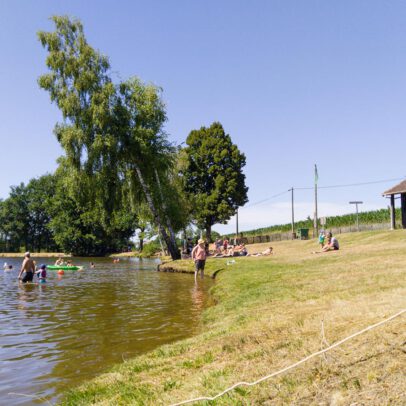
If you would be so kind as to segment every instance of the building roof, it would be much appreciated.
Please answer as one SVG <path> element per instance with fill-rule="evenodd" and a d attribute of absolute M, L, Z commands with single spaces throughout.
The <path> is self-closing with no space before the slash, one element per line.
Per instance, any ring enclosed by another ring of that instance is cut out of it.
<path fill-rule="evenodd" d="M 406 193 L 406 180 L 405 180 L 403 181 L 391 188 L 382 193 L 384 194 L 382 195 L 393 195 L 397 194 Z"/>

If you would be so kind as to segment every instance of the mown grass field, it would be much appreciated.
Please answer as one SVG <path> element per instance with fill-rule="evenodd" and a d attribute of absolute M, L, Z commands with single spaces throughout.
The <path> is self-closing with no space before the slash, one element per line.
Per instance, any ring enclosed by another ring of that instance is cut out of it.
<path fill-rule="evenodd" d="M 66 405 L 168 405 L 199 396 L 212 396 L 239 381 L 252 381 L 285 367 L 405 308 L 406 302 L 406 231 L 356 233 L 339 236 L 341 250 L 324 254 L 311 254 L 318 248 L 315 241 L 286 241 L 273 244 L 275 255 L 268 257 L 251 257 L 235 258 L 235 263 L 226 266 L 226 259 L 208 260 L 207 273 L 212 273 L 221 268 L 212 291 L 213 305 L 205 311 L 202 318 L 201 333 L 194 337 L 159 348 L 152 352 L 128 361 L 67 394 L 62 403 Z M 321 356 L 313 359 L 292 370 L 253 387 L 240 387 L 215 401 L 198 403 L 221 405 L 402 405 L 406 404 L 406 318 L 405 314 L 384 325 L 364 334 Z M 179 267 L 192 270 L 190 261 L 179 261 Z M 266 247 L 248 246 L 250 252 L 260 251 Z"/>

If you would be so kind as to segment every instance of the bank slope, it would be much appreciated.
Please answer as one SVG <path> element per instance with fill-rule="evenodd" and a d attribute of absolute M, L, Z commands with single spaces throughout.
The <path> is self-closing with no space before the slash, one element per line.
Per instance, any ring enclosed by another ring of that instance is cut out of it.
<path fill-rule="evenodd" d="M 62 405 L 115 404 L 147 405 L 168 404 L 200 396 L 212 396 L 239 381 L 252 381 L 285 367 L 405 308 L 406 304 L 406 233 L 402 230 L 392 232 L 359 233 L 339 236 L 341 251 L 324 254 L 311 254 L 316 248 L 314 241 L 287 241 L 274 244 L 275 256 L 238 258 L 218 273 L 215 285 L 211 291 L 215 304 L 204 312 L 200 334 L 192 338 L 161 347 L 152 352 L 128 361 L 67 394 Z M 218 405 L 243 404 L 347 404 L 355 402 L 363 404 L 403 404 L 406 385 L 404 373 L 406 346 L 405 317 L 401 316 L 378 328 L 355 338 L 323 356 L 311 360 L 292 370 L 253 387 L 240 387 L 212 403 Z"/>

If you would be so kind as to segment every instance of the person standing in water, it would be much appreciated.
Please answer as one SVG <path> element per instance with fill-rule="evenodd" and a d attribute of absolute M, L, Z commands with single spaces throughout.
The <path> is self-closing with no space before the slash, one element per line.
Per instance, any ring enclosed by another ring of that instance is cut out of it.
<path fill-rule="evenodd" d="M 30 256 L 30 252 L 26 252 L 25 255 L 18 277 L 23 283 L 30 282 L 32 282 L 35 271 L 35 264 L 33 260 L 32 260 Z"/>
<path fill-rule="evenodd" d="M 46 281 L 46 275 L 47 277 L 46 270 L 46 266 L 45 264 L 41 264 L 39 269 L 36 273 L 38 278 L 38 282 L 41 283 L 45 283 Z"/>
<path fill-rule="evenodd" d="M 202 279 L 204 276 L 204 271 L 206 256 L 205 242 L 203 239 L 199 239 L 197 245 L 193 248 L 191 256 L 195 263 L 195 281 L 197 281 L 197 275 L 200 269 Z"/>

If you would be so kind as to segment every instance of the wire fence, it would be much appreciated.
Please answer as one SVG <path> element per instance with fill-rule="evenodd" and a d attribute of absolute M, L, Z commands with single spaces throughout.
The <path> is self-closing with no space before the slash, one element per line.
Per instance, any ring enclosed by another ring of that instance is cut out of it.
<path fill-rule="evenodd" d="M 299 233 L 295 232 L 293 237 L 291 232 L 275 233 L 271 233 L 266 235 L 262 235 L 243 237 L 238 238 L 238 242 L 246 244 L 266 243 L 270 242 L 296 239 L 300 239 L 315 238 L 319 236 L 315 235 L 313 229 L 303 229 L 309 232 Z M 331 227 L 326 227 L 325 229 L 335 234 L 349 233 L 361 231 L 367 231 L 390 230 L 390 223 L 379 223 L 377 224 L 360 224 L 359 227 L 355 226 Z"/>

